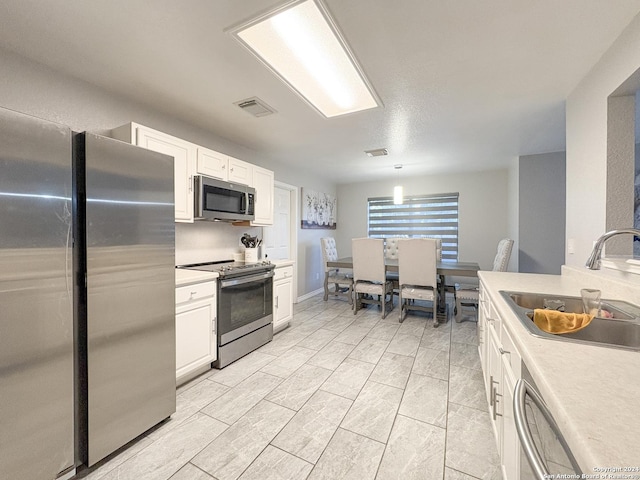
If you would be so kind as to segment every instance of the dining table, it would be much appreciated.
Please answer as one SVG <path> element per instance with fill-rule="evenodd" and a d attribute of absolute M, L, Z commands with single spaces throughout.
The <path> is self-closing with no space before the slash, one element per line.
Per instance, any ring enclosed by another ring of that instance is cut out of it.
<path fill-rule="evenodd" d="M 446 276 L 477 277 L 477 273 L 480 269 L 478 263 L 474 262 L 442 261 L 437 261 L 437 275 L 441 278 L 438 283 L 439 297 L 444 299 L 446 292 Z M 331 261 L 327 262 L 327 267 L 353 269 L 353 257 L 344 257 Z M 438 306 L 438 312 L 437 317 L 434 322 L 435 327 L 447 321 L 447 316 L 446 301 L 441 301 Z M 398 259 L 385 258 L 385 270 L 388 272 L 399 272 Z M 325 276 L 325 282 L 328 280 Z"/>

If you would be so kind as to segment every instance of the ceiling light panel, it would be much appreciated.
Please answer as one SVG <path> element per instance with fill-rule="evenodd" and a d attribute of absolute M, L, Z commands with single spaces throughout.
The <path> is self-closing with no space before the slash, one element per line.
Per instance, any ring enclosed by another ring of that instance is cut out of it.
<path fill-rule="evenodd" d="M 317 0 L 303 0 L 289 4 L 285 7 L 231 30 L 232 34 L 295 91 L 327 118 L 377 107 L 380 103 L 324 6 Z"/>

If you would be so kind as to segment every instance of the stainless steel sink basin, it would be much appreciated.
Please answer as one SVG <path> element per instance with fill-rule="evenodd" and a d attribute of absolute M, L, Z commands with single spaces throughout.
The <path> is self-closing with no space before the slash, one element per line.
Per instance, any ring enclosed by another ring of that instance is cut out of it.
<path fill-rule="evenodd" d="M 564 296 L 545 294 L 501 291 L 502 295 L 525 327 L 533 335 L 554 340 L 594 344 L 604 346 L 640 351 L 640 307 L 626 302 L 615 300 L 602 300 L 602 309 L 612 314 L 614 318 L 605 318 L 597 317 L 585 328 L 574 333 L 560 334 L 550 334 L 539 329 L 533 321 L 533 310 L 537 308 L 558 310 L 569 313 L 583 313 L 582 301 L 580 297 Z"/>

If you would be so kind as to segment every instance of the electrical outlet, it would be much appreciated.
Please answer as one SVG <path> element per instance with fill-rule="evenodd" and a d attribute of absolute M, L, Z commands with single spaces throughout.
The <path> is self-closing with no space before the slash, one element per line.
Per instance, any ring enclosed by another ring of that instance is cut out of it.
<path fill-rule="evenodd" d="M 319 280 L 320 276 L 319 273 L 316 273 L 316 280 Z"/>
<path fill-rule="evenodd" d="M 574 254 L 575 252 L 575 240 L 572 238 L 571 238 L 567 240 L 567 252 L 570 254 Z"/>

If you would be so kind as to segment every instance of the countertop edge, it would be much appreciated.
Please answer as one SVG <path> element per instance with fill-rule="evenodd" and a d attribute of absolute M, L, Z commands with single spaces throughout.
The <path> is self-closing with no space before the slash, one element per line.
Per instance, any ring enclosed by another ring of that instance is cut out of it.
<path fill-rule="evenodd" d="M 294 260 L 286 259 L 279 259 L 277 260 L 271 260 L 271 263 L 275 265 L 275 268 L 279 268 L 288 266 L 292 266 L 296 265 Z"/>
<path fill-rule="evenodd" d="M 210 272 L 198 270 L 194 270 L 175 268 L 175 279 L 176 287 L 197 283 L 214 280 L 218 278 L 218 273 L 214 272 Z"/>

